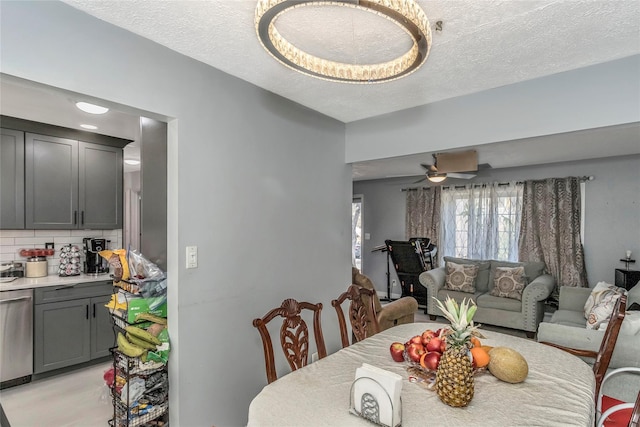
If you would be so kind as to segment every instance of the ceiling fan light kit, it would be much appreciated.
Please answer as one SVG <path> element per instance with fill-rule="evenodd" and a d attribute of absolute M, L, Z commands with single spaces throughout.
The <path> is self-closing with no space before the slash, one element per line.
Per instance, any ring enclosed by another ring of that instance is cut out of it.
<path fill-rule="evenodd" d="M 428 19 L 425 13 L 415 0 L 258 0 L 255 12 L 255 28 L 261 44 L 274 58 L 289 68 L 307 75 L 326 80 L 347 83 L 377 83 L 391 81 L 408 75 L 416 71 L 427 59 L 431 45 L 431 31 Z M 373 13 L 390 20 L 399 26 L 408 34 L 412 41 L 411 48 L 391 61 L 371 64 L 342 63 L 314 56 L 293 45 L 277 31 L 276 22 L 279 16 L 292 9 L 306 6 L 332 6 L 353 8 Z"/>

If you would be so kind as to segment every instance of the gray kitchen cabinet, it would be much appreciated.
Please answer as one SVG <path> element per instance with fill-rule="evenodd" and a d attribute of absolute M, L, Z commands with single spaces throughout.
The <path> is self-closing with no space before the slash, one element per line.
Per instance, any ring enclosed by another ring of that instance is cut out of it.
<path fill-rule="evenodd" d="M 24 207 L 24 132 L 10 129 L 3 129 L 0 129 L 1 140 L 0 141 L 0 229 L 24 229 L 25 224 Z"/>
<path fill-rule="evenodd" d="M 112 282 L 106 281 L 35 289 L 34 322 L 34 374 L 38 374 L 104 357 L 110 355 L 109 348 L 115 345 L 110 313 L 105 305 L 110 299 L 113 291 Z"/>
<path fill-rule="evenodd" d="M 31 229 L 113 229 L 122 228 L 122 148 L 97 144 L 59 137 L 26 133 L 25 140 L 25 206 L 26 228 Z"/>
<path fill-rule="evenodd" d="M 111 300 L 111 295 L 106 296 L 91 298 L 90 305 L 92 319 L 91 324 L 91 344 L 90 359 L 95 359 L 111 355 L 109 349 L 114 346 L 114 334 L 112 317 L 109 311 L 105 306 Z"/>

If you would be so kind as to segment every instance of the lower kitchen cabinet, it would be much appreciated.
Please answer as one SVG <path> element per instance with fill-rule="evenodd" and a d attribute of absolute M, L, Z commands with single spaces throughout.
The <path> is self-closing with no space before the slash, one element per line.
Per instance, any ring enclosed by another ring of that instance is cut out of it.
<path fill-rule="evenodd" d="M 38 374 L 111 355 L 109 349 L 114 343 L 111 315 L 105 305 L 110 299 L 112 288 L 111 282 L 99 282 L 95 283 L 84 283 L 71 286 L 36 289 L 34 312 L 34 373 Z"/>

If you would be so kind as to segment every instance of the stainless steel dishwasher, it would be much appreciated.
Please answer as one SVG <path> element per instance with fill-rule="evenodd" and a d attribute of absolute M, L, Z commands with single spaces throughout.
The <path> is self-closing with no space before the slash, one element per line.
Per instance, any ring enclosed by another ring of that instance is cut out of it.
<path fill-rule="evenodd" d="M 0 329 L 2 333 L 0 337 L 1 342 L 0 353 L 0 387 L 3 388 L 29 382 L 33 371 L 33 289 L 26 290 L 0 291 Z"/>

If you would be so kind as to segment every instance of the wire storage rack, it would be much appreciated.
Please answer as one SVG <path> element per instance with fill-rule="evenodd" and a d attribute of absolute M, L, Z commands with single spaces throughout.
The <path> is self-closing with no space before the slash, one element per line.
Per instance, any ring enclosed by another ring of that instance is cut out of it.
<path fill-rule="evenodd" d="M 113 407 L 113 418 L 109 420 L 109 425 L 113 427 L 169 427 L 169 397 L 168 364 L 158 361 L 145 360 L 143 356 L 133 357 L 123 353 L 117 346 L 110 349 L 113 359 L 113 372 L 114 378 L 110 388 Z M 113 324 L 114 336 L 120 333 L 125 334 L 126 328 L 133 325 L 141 325 L 129 322 L 127 313 L 120 310 L 111 310 Z M 137 297 L 119 287 L 114 287 L 114 295 L 123 294 L 126 300 Z"/>

